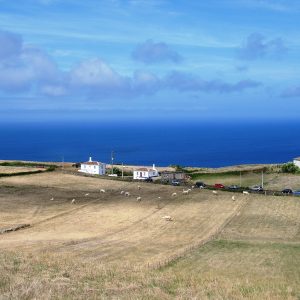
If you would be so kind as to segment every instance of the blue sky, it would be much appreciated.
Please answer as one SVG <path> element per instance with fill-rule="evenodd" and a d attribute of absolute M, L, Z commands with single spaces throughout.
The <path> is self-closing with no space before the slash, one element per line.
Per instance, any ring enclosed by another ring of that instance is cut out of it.
<path fill-rule="evenodd" d="M 180 119 L 206 120 L 223 119 L 297 119 L 300 114 L 300 71 L 299 66 L 300 50 L 300 2 L 296 0 L 212 0 L 208 1 L 126 0 L 86 1 L 72 0 L 0 0 L 0 119 L 5 120 L 89 120 Z"/>

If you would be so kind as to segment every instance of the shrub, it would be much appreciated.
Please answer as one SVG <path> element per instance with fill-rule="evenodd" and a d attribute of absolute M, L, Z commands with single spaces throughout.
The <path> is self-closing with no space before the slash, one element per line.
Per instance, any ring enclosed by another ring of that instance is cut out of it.
<path fill-rule="evenodd" d="M 282 172 L 287 173 L 300 173 L 300 168 L 297 166 L 292 162 L 288 162 L 288 163 L 283 164 L 281 168 Z"/>

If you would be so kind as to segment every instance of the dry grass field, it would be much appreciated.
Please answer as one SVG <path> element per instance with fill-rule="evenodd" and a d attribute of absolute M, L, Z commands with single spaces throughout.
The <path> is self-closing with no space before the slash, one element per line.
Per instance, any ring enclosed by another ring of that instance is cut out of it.
<path fill-rule="evenodd" d="M 45 169 L 33 167 L 14 167 L 8 166 L 10 167 L 4 166 L 0 166 L 0 174 L 12 174 L 22 172 L 42 171 L 46 170 Z"/>
<path fill-rule="evenodd" d="M 19 224 L 30 223 L 29 228 L 0 235 L 0 299 L 160 299 L 300 299 L 300 199 L 287 197 L 269 197 L 253 194 L 249 195 L 235 194 L 236 200 L 232 200 L 232 193 L 220 192 L 214 196 L 210 190 L 194 190 L 188 195 L 182 195 L 182 188 L 155 184 L 117 181 L 71 175 L 56 171 L 32 175 L 0 178 L 0 229 Z M 121 191 L 130 191 L 130 197 L 121 196 Z M 172 221 L 163 220 L 163 216 L 172 216 Z M 178 192 L 176 197 L 171 196 L 173 192 Z M 104 194 L 99 189 L 106 189 Z M 139 195 L 142 199 L 137 201 Z"/>

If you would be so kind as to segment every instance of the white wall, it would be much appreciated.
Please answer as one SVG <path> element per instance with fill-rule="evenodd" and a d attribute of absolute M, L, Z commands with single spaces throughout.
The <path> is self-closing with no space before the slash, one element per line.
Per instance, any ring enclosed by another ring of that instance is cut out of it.
<path fill-rule="evenodd" d="M 106 165 L 104 164 L 97 165 L 93 165 L 81 164 L 81 169 L 78 171 L 90 174 L 105 175 L 106 171 Z"/>
<path fill-rule="evenodd" d="M 294 164 L 299 167 L 300 167 L 300 160 L 294 160 Z"/>

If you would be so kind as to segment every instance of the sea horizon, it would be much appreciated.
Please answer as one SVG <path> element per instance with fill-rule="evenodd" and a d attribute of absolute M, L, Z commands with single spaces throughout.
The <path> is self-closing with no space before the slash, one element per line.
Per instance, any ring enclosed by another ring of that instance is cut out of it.
<path fill-rule="evenodd" d="M 300 129 L 300 121 L 271 121 L 267 122 L 257 121 L 225 121 L 227 122 L 197 121 L 173 121 L 158 121 L 151 123 L 137 121 L 125 122 L 46 122 L 42 123 L 32 122 L 26 122 L 19 124 L 1 123 L 0 136 L 2 143 L 0 150 L 0 160 L 62 161 L 78 162 L 85 161 L 91 156 L 95 160 L 110 163 L 111 151 L 114 151 L 115 164 L 142 165 L 150 165 L 165 166 L 176 165 L 196 167 L 223 167 L 231 165 L 281 163 L 292 161 L 294 157 L 300 156 L 300 141 L 295 137 L 295 133 Z"/>

